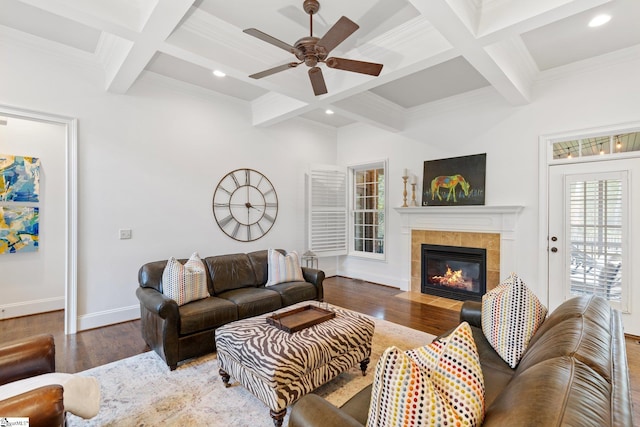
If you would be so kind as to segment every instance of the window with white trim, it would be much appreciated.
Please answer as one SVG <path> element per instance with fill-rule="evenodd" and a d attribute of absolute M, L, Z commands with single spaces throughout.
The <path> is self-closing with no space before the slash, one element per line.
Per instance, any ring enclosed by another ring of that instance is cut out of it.
<path fill-rule="evenodd" d="M 385 259 L 386 225 L 386 192 L 386 161 L 365 164 L 350 167 L 351 186 L 350 221 L 351 238 L 350 243 L 350 255 L 362 256 L 370 258 Z"/>

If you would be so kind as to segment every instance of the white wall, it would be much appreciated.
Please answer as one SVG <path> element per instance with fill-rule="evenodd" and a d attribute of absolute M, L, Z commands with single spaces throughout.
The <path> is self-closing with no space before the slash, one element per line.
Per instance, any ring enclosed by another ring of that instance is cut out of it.
<path fill-rule="evenodd" d="M 65 149 L 65 128 L 61 125 L 24 120 L 8 116 L 6 125 L 0 125 L 0 153 L 14 155 L 39 157 L 41 163 L 40 174 L 40 193 L 39 202 L 6 202 L 4 206 L 33 206 L 39 208 L 39 251 L 0 255 L 0 292 L 2 296 L 0 300 L 0 319 L 25 315 L 64 308 L 65 282 Z"/>
<path fill-rule="evenodd" d="M 423 161 L 441 158 L 482 153 L 487 153 L 486 205 L 521 205 L 525 207 L 518 220 L 517 241 L 517 272 L 541 297 L 546 295 L 546 278 L 538 277 L 538 262 L 546 262 L 539 247 L 539 232 L 547 232 L 538 230 L 538 148 L 540 135 L 634 121 L 640 116 L 640 58 L 624 60 L 607 67 L 602 66 L 562 73 L 558 70 L 545 76 L 534 86 L 532 103 L 519 107 L 508 106 L 492 89 L 485 89 L 415 109 L 411 112 L 405 132 L 394 134 L 360 124 L 341 129 L 338 134 L 338 164 L 347 165 L 371 158 L 389 157 L 389 165 L 387 262 L 380 262 L 346 258 L 342 259 L 339 274 L 368 280 L 408 289 L 407 260 L 398 255 L 402 253 L 399 214 L 391 208 L 402 205 L 402 168 L 408 168 L 422 179 Z"/>
<path fill-rule="evenodd" d="M 78 237 L 78 302 L 79 330 L 139 317 L 139 308 L 135 293 L 138 269 L 145 262 L 166 259 L 170 256 L 187 257 L 196 249 L 202 256 L 249 251 L 273 247 L 304 251 L 304 172 L 308 163 L 334 163 L 336 156 L 336 130 L 297 119 L 267 129 L 252 127 L 249 105 L 221 95 L 209 94 L 173 83 L 152 74 L 145 74 L 125 96 L 105 92 L 102 70 L 71 62 L 46 53 L 0 43 L 0 63 L 11 65 L 0 67 L 0 104 L 77 118 L 79 130 L 78 139 Z M 213 192 L 218 182 L 227 172 L 240 167 L 254 168 L 265 174 L 275 186 L 279 199 L 279 211 L 275 225 L 263 239 L 249 243 L 241 243 L 226 237 L 215 223 L 211 207 Z M 118 229 L 133 229 L 132 240 L 118 240 Z"/>

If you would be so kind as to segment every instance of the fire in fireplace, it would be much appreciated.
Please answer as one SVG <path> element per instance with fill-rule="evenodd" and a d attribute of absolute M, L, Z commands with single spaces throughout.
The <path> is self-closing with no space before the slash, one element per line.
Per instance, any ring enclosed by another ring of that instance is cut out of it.
<path fill-rule="evenodd" d="M 482 297 L 486 291 L 486 249 L 451 246 L 421 244 L 421 270 L 422 274 L 421 285 L 422 293 L 434 295 L 457 300 L 470 300 L 481 301 Z"/>

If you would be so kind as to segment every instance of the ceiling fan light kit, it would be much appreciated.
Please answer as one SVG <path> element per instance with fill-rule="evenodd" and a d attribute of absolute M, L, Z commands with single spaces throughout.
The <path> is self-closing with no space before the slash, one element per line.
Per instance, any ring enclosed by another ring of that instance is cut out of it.
<path fill-rule="evenodd" d="M 310 27 L 310 35 L 297 40 L 294 45 L 290 45 L 263 32 L 254 28 L 246 29 L 243 32 L 289 52 L 295 55 L 299 62 L 291 62 L 250 75 L 251 78 L 258 79 L 295 67 L 303 63 L 310 68 L 308 72 L 313 91 L 316 96 L 327 93 L 326 84 L 319 64 L 324 63 L 330 68 L 376 76 L 380 74 L 383 64 L 333 57 L 328 57 L 330 52 L 358 29 L 358 25 L 343 15 L 327 32 L 322 38 L 313 37 L 313 15 L 318 12 L 320 5 L 317 0 L 304 0 L 302 9 L 309 15 Z"/>

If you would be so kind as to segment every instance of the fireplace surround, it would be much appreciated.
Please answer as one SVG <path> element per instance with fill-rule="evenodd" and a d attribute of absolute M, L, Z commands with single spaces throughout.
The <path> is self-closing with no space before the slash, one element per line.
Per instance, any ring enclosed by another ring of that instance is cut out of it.
<path fill-rule="evenodd" d="M 463 301 L 468 300 L 481 301 L 482 297 L 486 291 L 486 256 L 487 250 L 483 248 L 471 248 L 456 246 L 421 244 L 421 293 Z"/>

